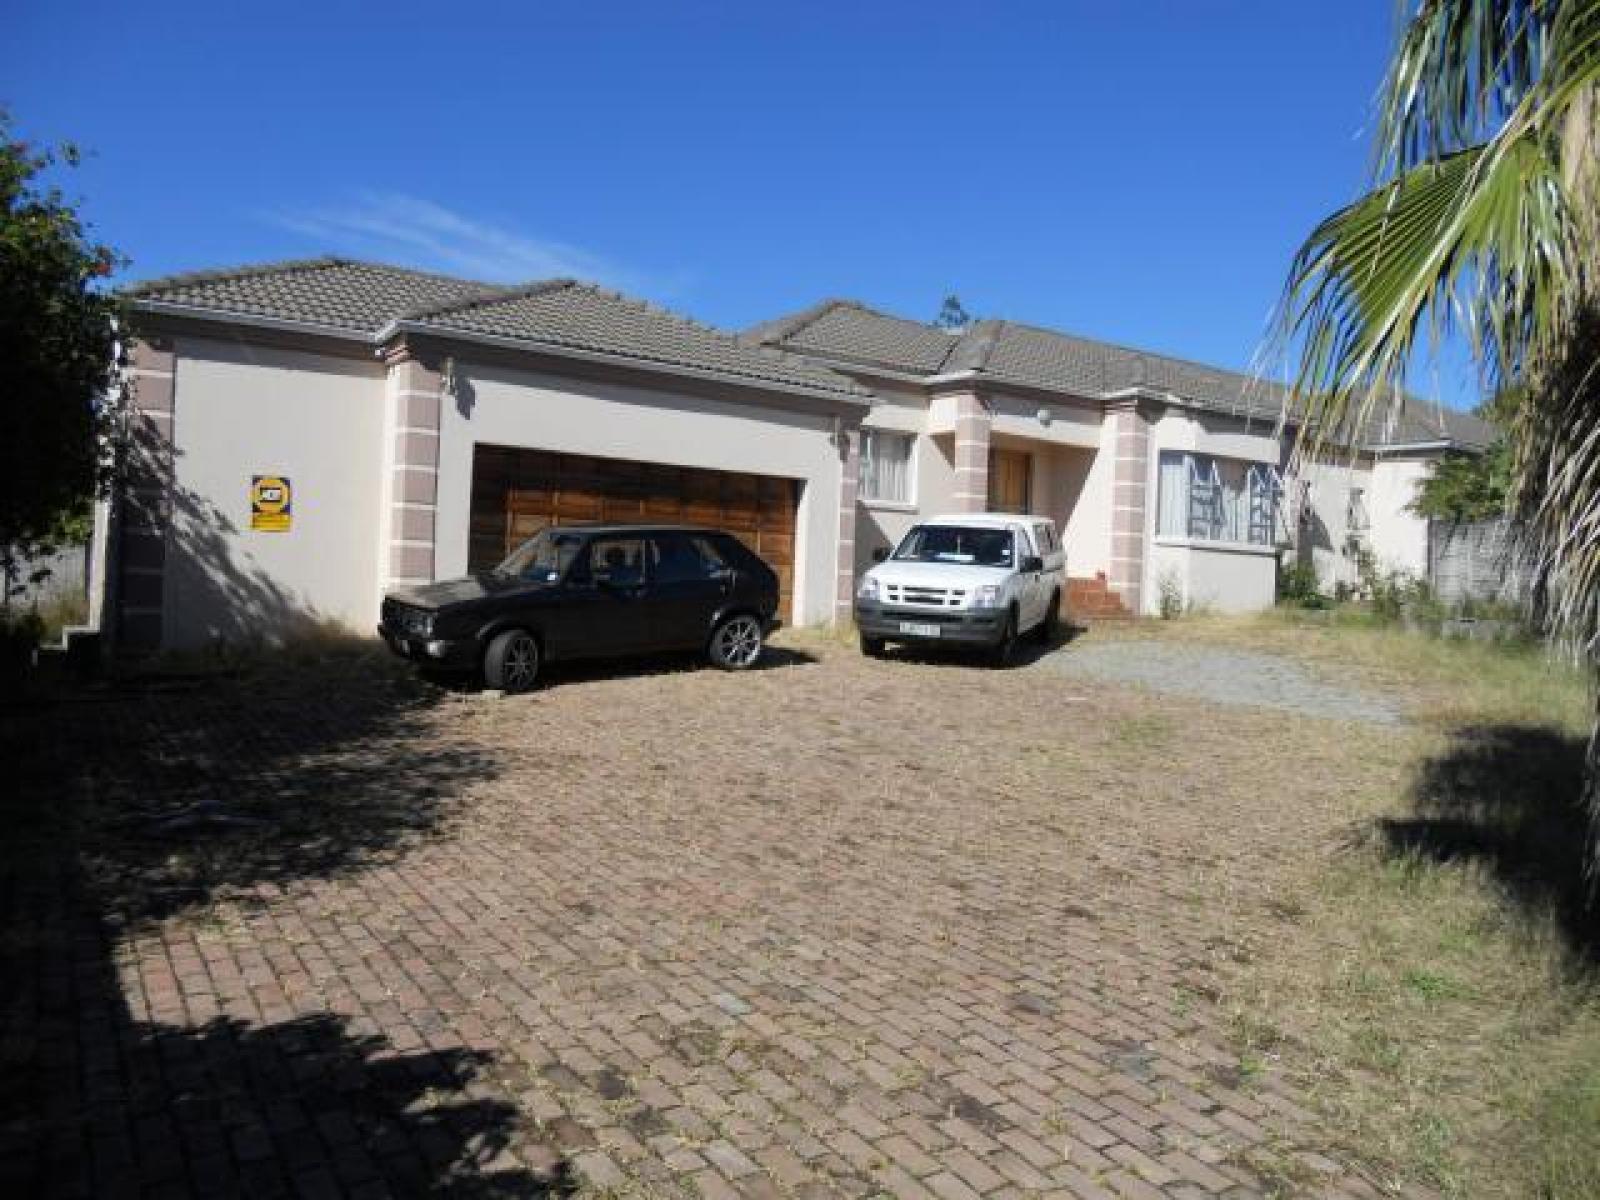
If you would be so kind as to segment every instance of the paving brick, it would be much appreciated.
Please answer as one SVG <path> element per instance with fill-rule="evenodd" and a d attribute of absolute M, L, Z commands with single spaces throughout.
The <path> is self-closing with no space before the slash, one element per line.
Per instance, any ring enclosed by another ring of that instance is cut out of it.
<path fill-rule="evenodd" d="M 822 645 L 817 665 L 728 677 L 705 672 L 584 672 L 524 700 L 490 700 L 432 689 L 407 675 L 319 666 L 96 696 L 93 719 L 58 728 L 79 705 L 16 714 L 29 760 L 11 764 L 65 809 L 86 793 L 116 817 L 124 796 L 153 811 L 180 812 L 201 798 L 269 815 L 215 861 L 245 865 L 224 887 L 164 876 L 171 847 L 88 826 L 118 910 L 110 920 L 55 840 L 0 861 L 1 935 L 32 949 L 0 1045 L 26 1048 L 24 1126 L 0 1146 L 0 1189 L 30 1197 L 190 1189 L 211 1195 L 423 1194 L 476 1163 L 507 1194 L 536 1192 L 567 1170 L 602 1188 L 636 1185 L 716 1196 L 891 1194 L 1003 1200 L 1036 1190 L 1084 1196 L 1260 1188 L 1228 1155 L 1237 1147 L 1315 1127 L 1302 1096 L 1281 1079 L 1238 1091 L 1224 1013 L 1195 996 L 1195 967 L 1240 920 L 1234 900 L 1256 885 L 1264 846 L 1320 844 L 1287 805 L 1264 813 L 1247 770 L 1200 795 L 1130 797 L 1103 779 L 1030 775 L 1036 728 L 1003 726 L 974 751 L 950 716 L 1003 702 L 1055 712 L 1060 684 L 1047 673 L 972 674 L 906 662 L 874 665 Z M 1096 697 L 1095 729 L 1141 703 L 1112 691 Z M 1363 1187 L 1334 1169 L 1326 1186 L 1355 1197 Z M 859 721 L 859 697 L 871 694 L 876 720 Z M 43 1129 L 82 1129 L 58 1146 Z"/>

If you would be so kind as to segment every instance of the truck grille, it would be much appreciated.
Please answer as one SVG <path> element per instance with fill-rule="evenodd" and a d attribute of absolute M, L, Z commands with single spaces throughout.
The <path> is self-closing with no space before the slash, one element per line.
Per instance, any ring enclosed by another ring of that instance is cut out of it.
<path fill-rule="evenodd" d="M 960 608 L 965 605 L 966 593 L 964 589 L 949 589 L 926 586 L 887 584 L 884 590 L 884 598 L 886 602 L 899 604 L 940 608 Z"/>

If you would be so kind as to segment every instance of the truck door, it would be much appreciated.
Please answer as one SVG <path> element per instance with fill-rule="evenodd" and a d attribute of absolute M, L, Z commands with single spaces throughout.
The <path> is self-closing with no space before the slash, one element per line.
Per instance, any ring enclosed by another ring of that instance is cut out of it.
<path fill-rule="evenodd" d="M 1021 630 L 1031 629 L 1041 619 L 1044 600 L 1039 596 L 1044 577 L 1041 571 L 1021 571 L 1023 560 L 1031 556 L 1040 556 L 1040 551 L 1035 543 L 1030 529 L 1025 526 L 1013 526 L 1016 542 L 1016 562 L 1018 571 L 1019 623 Z"/>

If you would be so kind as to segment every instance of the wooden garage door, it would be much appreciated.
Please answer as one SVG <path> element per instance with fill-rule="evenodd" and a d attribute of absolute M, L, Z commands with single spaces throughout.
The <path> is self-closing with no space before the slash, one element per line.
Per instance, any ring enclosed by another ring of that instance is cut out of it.
<path fill-rule="evenodd" d="M 546 526 L 604 523 L 680 523 L 723 528 L 734 534 L 773 567 L 780 580 L 780 613 L 791 616 L 795 531 L 798 483 L 789 479 L 494 446 L 475 446 L 469 560 L 471 570 L 487 570 L 506 556 L 514 547 Z"/>

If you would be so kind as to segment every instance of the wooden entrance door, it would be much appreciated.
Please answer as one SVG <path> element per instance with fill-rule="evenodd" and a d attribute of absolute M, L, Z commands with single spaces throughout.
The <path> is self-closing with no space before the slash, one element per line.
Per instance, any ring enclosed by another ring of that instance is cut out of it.
<path fill-rule="evenodd" d="M 1031 475 L 1032 457 L 1027 452 L 997 448 L 990 448 L 988 464 L 988 509 L 993 512 L 1026 514 L 1031 512 Z"/>

